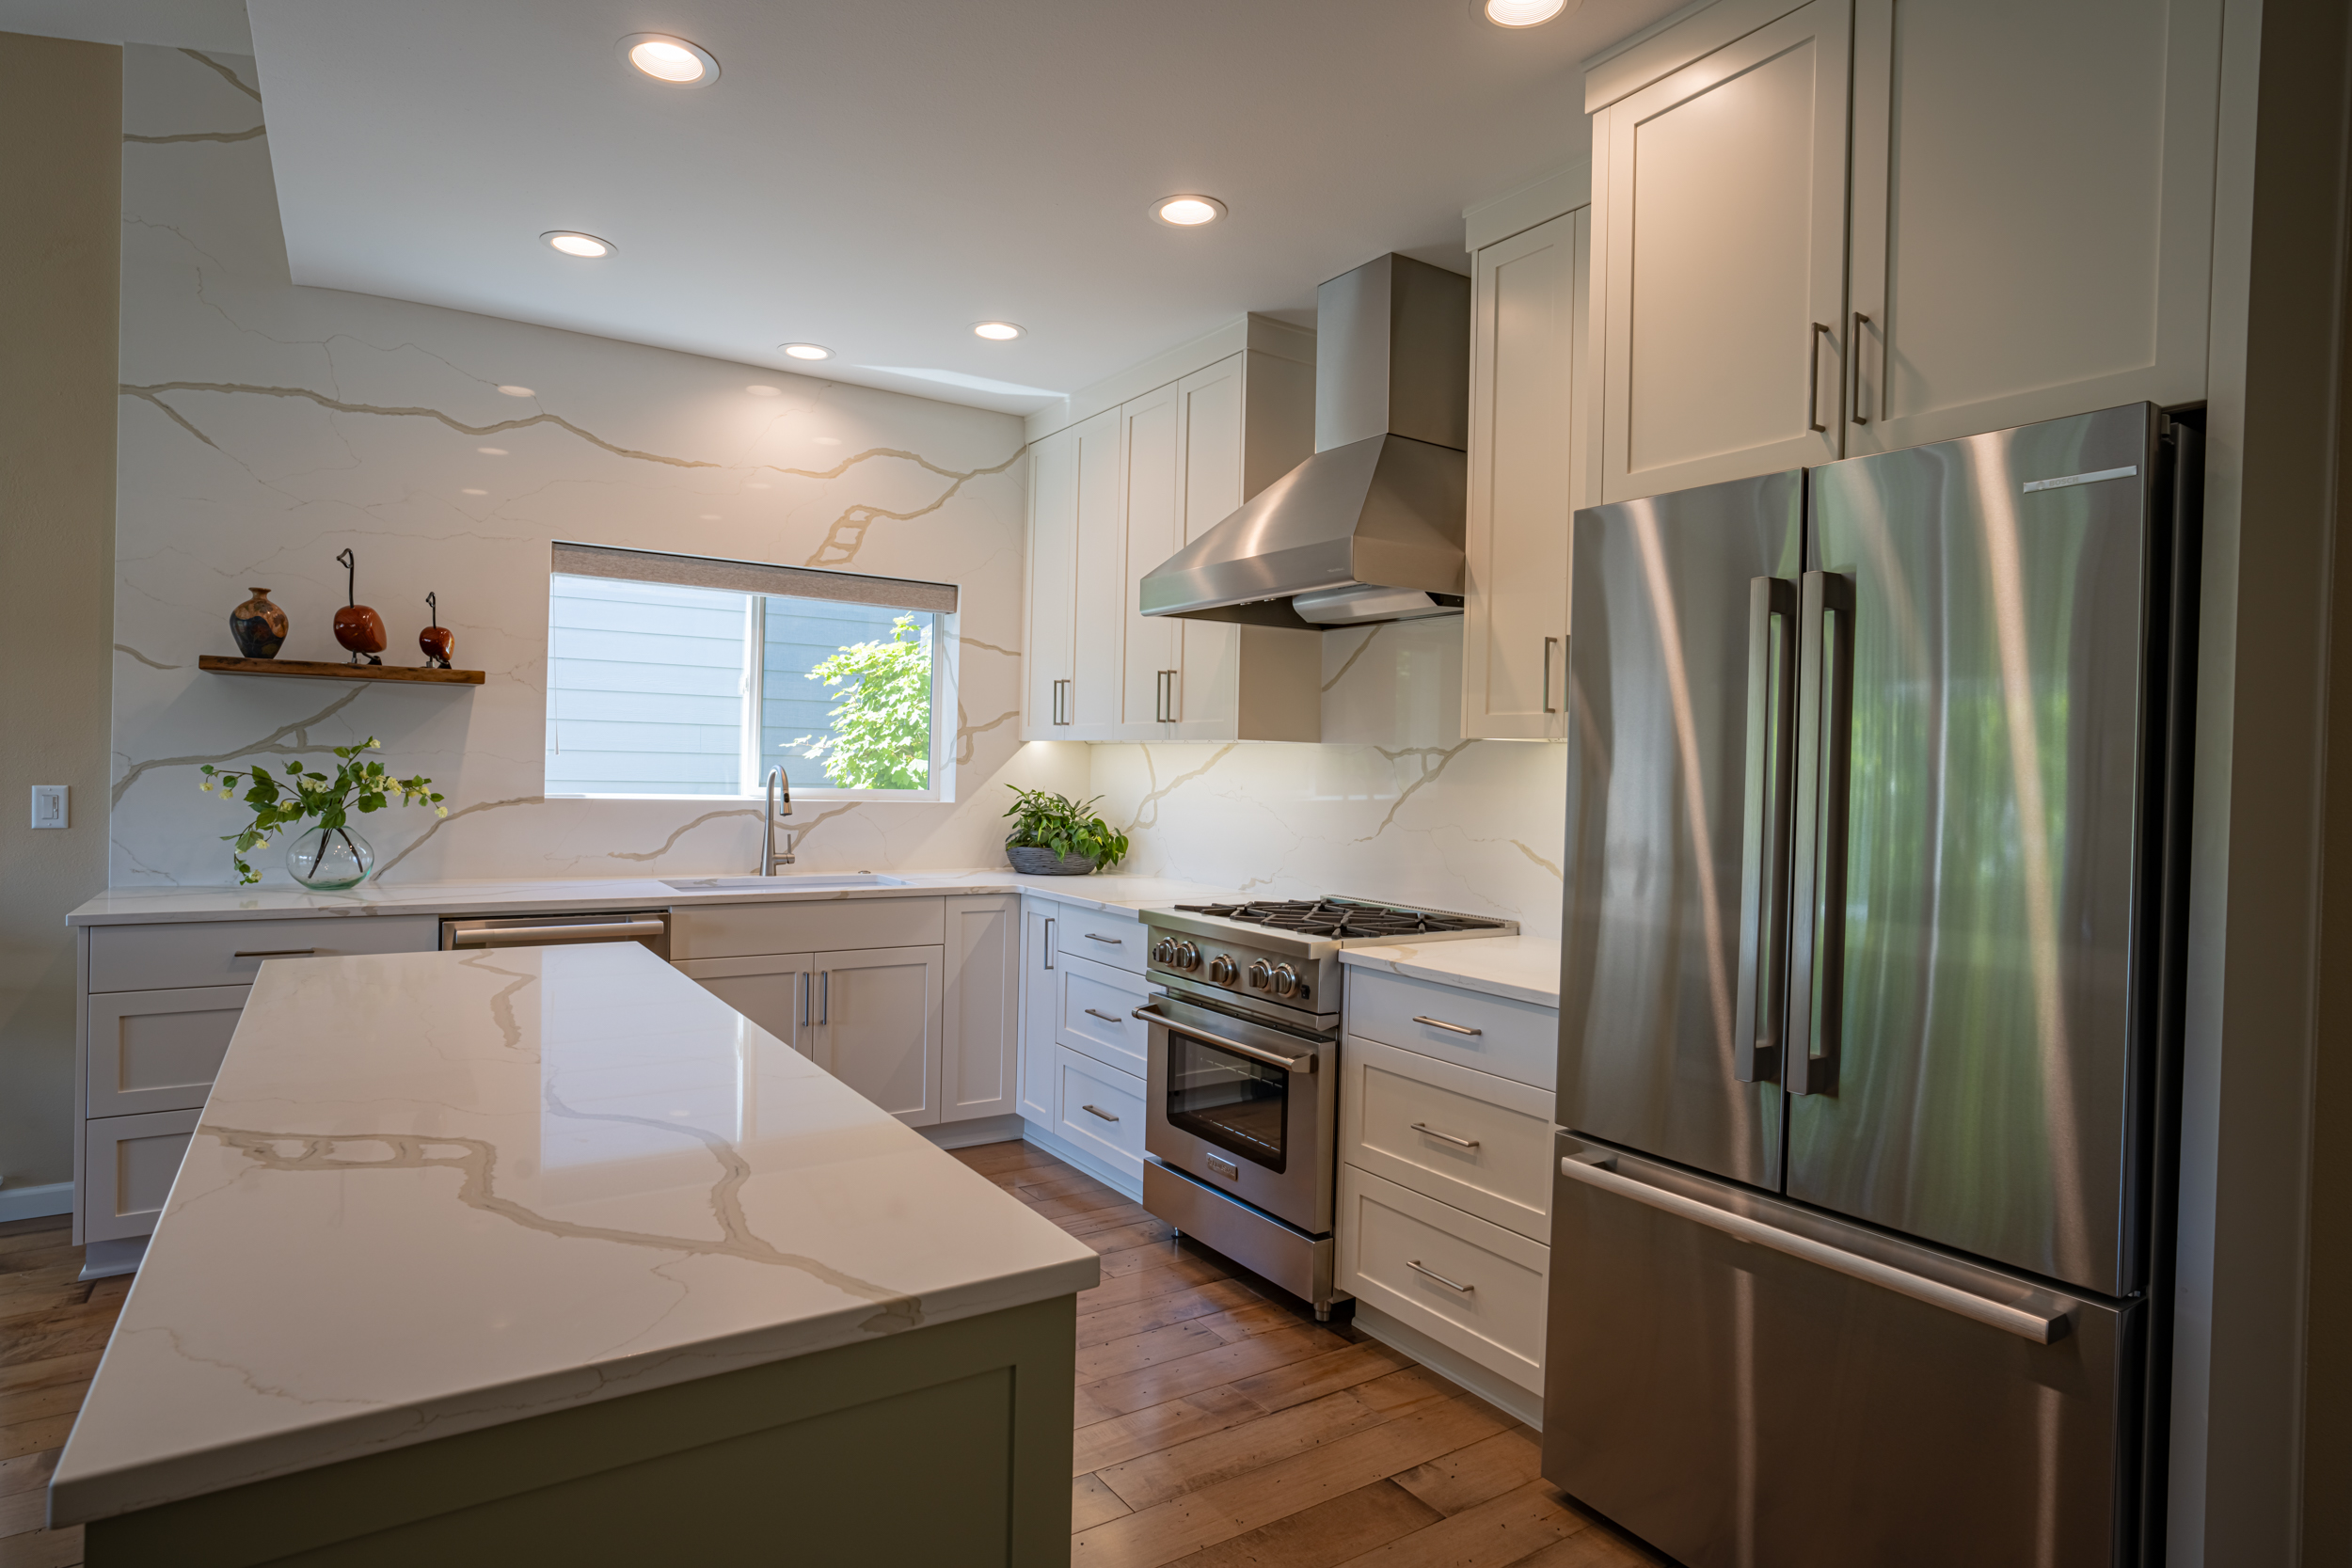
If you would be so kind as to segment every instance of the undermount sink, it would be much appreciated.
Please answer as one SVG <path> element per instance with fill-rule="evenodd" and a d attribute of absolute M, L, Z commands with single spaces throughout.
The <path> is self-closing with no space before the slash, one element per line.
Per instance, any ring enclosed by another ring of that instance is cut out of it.
<path fill-rule="evenodd" d="M 854 873 L 724 877 L 663 880 L 665 885 L 679 892 L 767 891 L 785 893 L 910 886 L 906 879 L 867 872 Z"/>

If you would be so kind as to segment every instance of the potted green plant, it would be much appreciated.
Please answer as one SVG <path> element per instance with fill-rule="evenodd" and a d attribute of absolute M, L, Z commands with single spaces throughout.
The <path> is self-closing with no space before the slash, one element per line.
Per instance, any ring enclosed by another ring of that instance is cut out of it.
<path fill-rule="evenodd" d="M 287 851 L 287 869 L 296 881 L 314 890 L 338 890 L 355 886 L 368 876 L 375 864 L 373 847 L 348 822 L 350 812 L 372 813 L 392 803 L 433 805 L 437 817 L 449 815 L 441 794 L 431 791 L 429 777 L 392 778 L 379 762 L 360 760 L 364 752 L 381 748 L 373 736 L 357 746 L 332 748 L 340 766 L 332 775 L 306 768 L 297 761 L 282 765 L 282 781 L 260 762 L 239 770 L 219 771 L 204 764 L 199 787 L 208 792 L 218 786 L 224 801 L 246 805 L 254 817 L 240 832 L 220 836 L 233 845 L 232 857 L 242 885 L 260 881 L 260 873 L 245 859 L 246 853 L 287 828 L 315 817 L 317 825 L 297 836 Z M 241 797 L 236 793 L 241 783 L 249 784 Z"/>
<path fill-rule="evenodd" d="M 1012 786 L 1017 802 L 1004 815 L 1016 820 L 1005 842 L 1009 861 L 1016 871 L 1035 875 L 1086 875 L 1120 863 L 1127 853 L 1130 841 L 1092 811 L 1100 797 L 1079 803 L 1058 794 Z"/>

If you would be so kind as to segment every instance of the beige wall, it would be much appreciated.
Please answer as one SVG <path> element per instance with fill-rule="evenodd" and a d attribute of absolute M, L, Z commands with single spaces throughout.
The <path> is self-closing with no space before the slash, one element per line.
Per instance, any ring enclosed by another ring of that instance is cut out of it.
<path fill-rule="evenodd" d="M 71 1180 L 74 948 L 61 917 L 106 882 L 109 683 L 119 214 L 120 50 L 110 45 L 0 34 L 0 569 L 8 648 L 0 686 L 0 1214 L 12 1189 Z M 31 832 L 28 787 L 35 783 L 71 785 L 72 825 L 64 832 Z"/>

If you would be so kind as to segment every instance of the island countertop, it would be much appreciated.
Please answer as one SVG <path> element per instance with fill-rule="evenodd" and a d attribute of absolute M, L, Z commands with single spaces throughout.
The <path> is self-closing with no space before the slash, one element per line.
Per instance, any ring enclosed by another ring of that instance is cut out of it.
<path fill-rule="evenodd" d="M 85 1522 L 468 1431 L 1073 1293 L 1098 1283 L 1096 1256 L 642 948 L 628 944 L 273 960 L 263 968 L 50 1490 L 53 1524 Z"/>

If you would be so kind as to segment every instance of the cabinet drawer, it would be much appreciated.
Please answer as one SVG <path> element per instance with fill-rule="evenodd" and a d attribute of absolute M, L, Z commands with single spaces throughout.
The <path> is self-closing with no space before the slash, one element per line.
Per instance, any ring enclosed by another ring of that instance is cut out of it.
<path fill-rule="evenodd" d="M 943 898 L 829 899 L 825 900 L 680 908 L 672 912 L 670 958 L 674 960 L 916 946 L 945 946 L 945 906 Z"/>
<path fill-rule="evenodd" d="M 1130 1015 L 1150 998 L 1147 987 L 1125 972 L 1066 954 L 1060 975 L 1060 1006 L 1056 1040 L 1138 1078 L 1147 1072 L 1148 1025 Z"/>
<path fill-rule="evenodd" d="M 1056 913 L 1057 941 L 1060 952 L 1139 974 L 1146 969 L 1146 942 L 1141 919 L 1131 914 L 1062 906 Z"/>
<path fill-rule="evenodd" d="M 1541 1393 L 1549 1247 L 1349 1164 L 1340 1171 L 1339 1267 L 1341 1287 L 1524 1387 Z"/>
<path fill-rule="evenodd" d="M 1558 1043 L 1557 1010 L 1359 967 L 1348 974 L 1346 1005 L 1348 1033 L 1548 1090 L 1555 1085 Z"/>
<path fill-rule="evenodd" d="M 90 938 L 88 990 L 96 992 L 244 985 L 252 981 L 266 956 L 325 957 L 437 950 L 438 945 L 438 917 L 420 916 L 323 916 L 263 921 L 196 922 L 93 927 Z"/>
<path fill-rule="evenodd" d="M 1105 1066 L 1067 1047 L 1057 1047 L 1057 1130 L 1059 1134 L 1131 1178 L 1141 1180 L 1144 1141 L 1144 1080 Z"/>
<path fill-rule="evenodd" d="M 1343 1048 L 1343 1160 L 1540 1243 L 1548 1242 L 1552 1151 L 1552 1096 L 1544 1090 L 1352 1036 Z"/>
<path fill-rule="evenodd" d="M 250 988 L 244 985 L 92 994 L 87 1001 L 88 1051 L 86 1116 L 99 1117 L 201 1107 L 232 1037 Z"/>
<path fill-rule="evenodd" d="M 148 1114 L 97 1118 L 85 1123 L 85 1178 L 79 1196 L 85 1207 L 85 1233 L 88 1241 L 119 1240 L 151 1234 L 202 1113 L 198 1108 Z"/>

